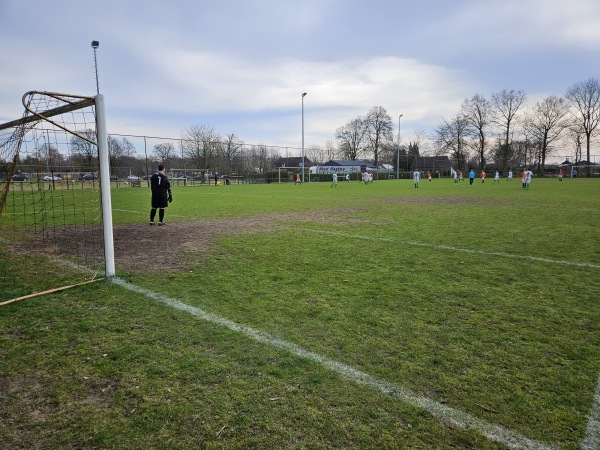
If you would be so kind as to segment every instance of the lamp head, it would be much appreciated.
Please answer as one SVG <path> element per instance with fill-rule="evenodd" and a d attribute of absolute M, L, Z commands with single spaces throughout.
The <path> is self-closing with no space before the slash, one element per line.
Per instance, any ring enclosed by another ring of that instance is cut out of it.
<path fill-rule="evenodd" d="M 306 92 L 302 94 L 302 97 L 306 96 L 308 94 Z"/>
<path fill-rule="evenodd" d="M 96 40 L 92 41 L 91 46 L 95 49 L 97 49 L 99 46 L 99 41 L 94 41 Z"/>

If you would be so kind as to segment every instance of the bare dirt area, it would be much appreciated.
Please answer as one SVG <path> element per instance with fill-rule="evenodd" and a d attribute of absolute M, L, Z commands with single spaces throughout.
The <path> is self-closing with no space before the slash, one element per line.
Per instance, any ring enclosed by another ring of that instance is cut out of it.
<path fill-rule="evenodd" d="M 115 226 L 113 232 L 116 264 L 120 269 L 141 272 L 151 272 L 180 269 L 190 262 L 183 255 L 196 255 L 196 259 L 208 258 L 218 236 L 227 235 L 278 231 L 286 228 L 285 222 L 347 223 L 361 219 L 340 219 L 341 214 L 351 212 L 363 212 L 367 209 L 341 209 L 312 211 L 308 217 L 305 213 L 294 213 L 275 215 L 266 215 L 240 218 L 181 222 L 171 222 L 163 226 L 156 225 L 151 226 L 147 223 Z"/>

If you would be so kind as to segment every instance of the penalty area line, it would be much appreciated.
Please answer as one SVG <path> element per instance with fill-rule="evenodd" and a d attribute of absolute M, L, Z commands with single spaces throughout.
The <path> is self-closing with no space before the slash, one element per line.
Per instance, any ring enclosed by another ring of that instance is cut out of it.
<path fill-rule="evenodd" d="M 240 333 L 254 340 L 286 351 L 298 357 L 314 362 L 335 373 L 358 384 L 367 386 L 383 394 L 428 412 L 445 423 L 450 423 L 457 428 L 474 430 L 494 441 L 516 449 L 552 449 L 556 447 L 530 439 L 525 436 L 495 424 L 489 423 L 470 414 L 440 403 L 415 393 L 398 385 L 381 380 L 350 366 L 307 350 L 295 344 L 280 339 L 254 328 L 240 324 L 215 314 L 203 310 L 130 283 L 118 277 L 110 278 L 112 283 L 131 291 L 145 296 L 181 311 L 187 312 L 208 322 L 222 326 L 232 331 Z"/>
<path fill-rule="evenodd" d="M 325 234 L 358 239 L 379 241 L 411 246 L 425 247 L 435 249 L 486 255 L 489 256 L 495 256 L 507 258 L 521 259 L 547 263 L 590 268 L 595 269 L 600 269 L 600 265 L 584 262 L 571 261 L 561 260 L 532 256 L 482 250 L 454 247 L 445 245 L 435 244 L 389 238 L 366 236 L 344 233 L 340 232 L 302 228 L 292 228 L 295 230 L 320 234 Z"/>
<path fill-rule="evenodd" d="M 600 448 L 600 374 L 599 374 L 592 406 L 589 413 L 586 434 L 581 444 L 582 449 L 587 450 L 596 450 Z"/>

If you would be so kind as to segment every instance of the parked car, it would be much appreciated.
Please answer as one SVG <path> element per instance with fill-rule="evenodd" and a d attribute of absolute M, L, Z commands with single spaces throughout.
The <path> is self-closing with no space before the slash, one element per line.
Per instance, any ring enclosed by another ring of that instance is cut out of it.
<path fill-rule="evenodd" d="M 85 175 L 81 175 L 78 179 L 81 181 L 95 181 L 97 180 L 97 176 L 94 174 L 83 174 Z"/>
<path fill-rule="evenodd" d="M 47 175 L 42 178 L 43 181 L 61 181 L 61 179 L 59 176 L 55 176 Z"/>
<path fill-rule="evenodd" d="M 12 180 L 15 181 L 27 181 L 29 178 L 30 177 L 26 174 L 22 173 L 17 173 L 12 176 Z"/>
<path fill-rule="evenodd" d="M 141 179 L 137 176 L 133 175 L 129 175 L 127 178 L 127 180 L 132 181 L 138 181 Z"/>
<path fill-rule="evenodd" d="M 110 175 L 110 181 L 118 181 L 118 176 L 116 175 Z"/>

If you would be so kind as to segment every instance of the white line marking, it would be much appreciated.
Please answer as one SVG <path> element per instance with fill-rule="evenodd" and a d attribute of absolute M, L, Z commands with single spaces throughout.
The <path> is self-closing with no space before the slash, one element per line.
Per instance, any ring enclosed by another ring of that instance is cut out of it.
<path fill-rule="evenodd" d="M 415 246 L 454 251 L 503 257 L 508 258 L 522 259 L 540 262 L 565 265 L 591 268 L 596 269 L 600 269 L 600 265 L 584 262 L 560 260 L 531 256 L 481 250 L 454 247 L 443 245 L 434 244 L 388 238 L 377 237 L 357 235 L 331 231 L 300 228 L 293 228 L 296 230 L 310 232 L 320 234 L 326 234 L 366 240 L 374 240 L 395 243 L 403 245 Z"/>
<path fill-rule="evenodd" d="M 600 374 L 599 374 L 595 392 L 595 394 L 588 418 L 588 423 L 584 440 L 580 443 L 583 450 L 596 450 L 600 449 Z"/>
<path fill-rule="evenodd" d="M 398 399 L 418 408 L 425 410 L 446 423 L 450 422 L 457 428 L 475 430 L 490 439 L 512 448 L 519 449 L 552 449 L 556 447 L 536 441 L 497 425 L 489 423 L 472 415 L 442 404 L 403 388 L 398 385 L 380 380 L 363 372 L 345 364 L 306 350 L 295 344 L 277 338 L 269 334 L 253 328 L 239 324 L 225 318 L 160 294 L 132 284 L 115 276 L 111 281 L 124 288 L 138 293 L 182 311 L 187 312 L 209 322 L 223 326 L 233 331 L 241 333 L 255 340 L 287 351 L 297 356 L 314 362 L 350 380 L 377 390 L 381 393 Z"/>

